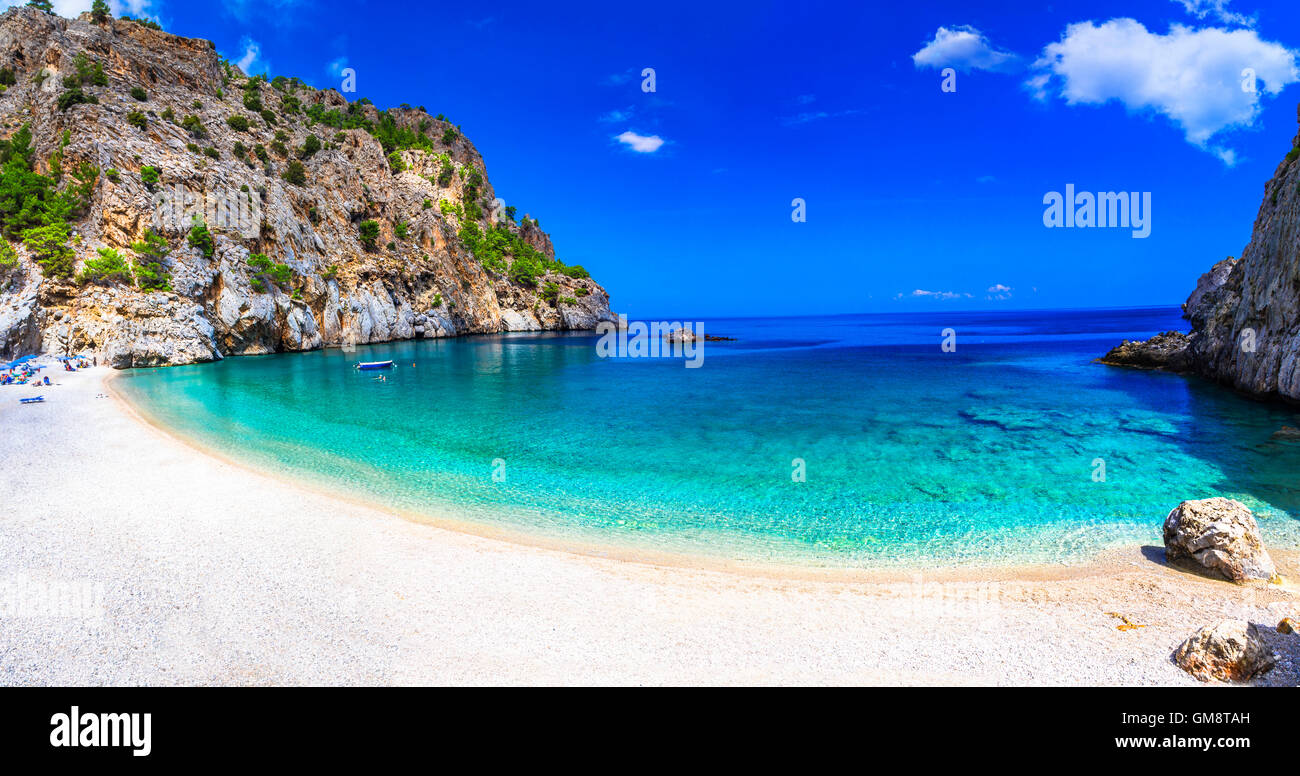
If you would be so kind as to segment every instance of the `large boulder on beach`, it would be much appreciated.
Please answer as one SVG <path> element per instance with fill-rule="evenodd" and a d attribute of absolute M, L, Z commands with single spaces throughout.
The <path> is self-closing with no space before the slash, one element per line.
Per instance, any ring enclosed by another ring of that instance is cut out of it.
<path fill-rule="evenodd" d="M 1237 501 L 1220 497 L 1184 501 L 1171 511 L 1164 522 L 1163 535 L 1167 561 L 1190 563 L 1212 574 L 1237 583 L 1253 580 L 1272 580 L 1276 575 L 1276 568 L 1262 542 L 1254 516 L 1246 506 Z"/>
<path fill-rule="evenodd" d="M 1242 620 L 1225 620 L 1216 625 L 1203 627 L 1194 633 L 1175 650 L 1173 659 L 1178 666 L 1201 681 L 1245 681 L 1272 668 L 1276 659 L 1263 643 L 1255 625 Z"/>

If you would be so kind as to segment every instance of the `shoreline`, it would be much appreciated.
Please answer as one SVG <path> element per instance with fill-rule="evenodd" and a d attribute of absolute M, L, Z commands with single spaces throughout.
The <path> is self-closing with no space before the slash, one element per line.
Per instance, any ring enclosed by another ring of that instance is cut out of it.
<path fill-rule="evenodd" d="M 897 570 L 853 578 L 655 564 L 511 542 L 406 519 L 393 511 L 350 502 L 207 454 L 135 417 L 103 388 L 107 367 L 57 376 L 42 405 L 18 407 L 17 392 L 0 389 L 0 420 L 23 441 L 0 476 L 13 501 L 0 529 L 0 685 L 404 685 L 771 684 L 794 685 L 1198 685 L 1170 661 L 1171 651 L 1196 628 L 1230 617 L 1255 621 L 1281 659 L 1257 684 L 1300 685 L 1300 639 L 1271 632 L 1280 617 L 1300 615 L 1300 591 L 1296 587 L 1242 588 L 1168 567 L 1131 547 L 1092 564 L 1051 569 Z M 32 599 L 59 586 L 94 586 L 103 606 L 89 613 L 5 610 L 14 590 Z M 1279 571 L 1296 579 L 1300 562 L 1294 553 L 1277 553 Z M 1144 627 L 1120 632 L 1120 615 Z"/>
<path fill-rule="evenodd" d="M 777 580 L 874 583 L 909 582 L 920 572 L 935 581 L 970 582 L 1025 580 L 1075 580 L 1115 573 L 1127 562 L 1146 561 L 1143 551 L 1148 545 L 1133 544 L 1109 548 L 1080 563 L 1028 563 L 957 564 L 930 566 L 904 564 L 875 569 L 840 567 L 824 567 L 733 559 L 663 550 L 655 550 L 594 541 L 575 541 L 492 525 L 447 514 L 440 515 L 402 509 L 340 491 L 288 473 L 258 469 L 246 461 L 180 433 L 150 418 L 112 386 L 121 375 L 116 369 L 103 376 L 102 387 L 123 412 L 155 434 L 209 458 L 288 487 L 365 508 L 384 512 L 412 523 L 519 546 L 600 559 L 674 569 L 718 572 Z"/>

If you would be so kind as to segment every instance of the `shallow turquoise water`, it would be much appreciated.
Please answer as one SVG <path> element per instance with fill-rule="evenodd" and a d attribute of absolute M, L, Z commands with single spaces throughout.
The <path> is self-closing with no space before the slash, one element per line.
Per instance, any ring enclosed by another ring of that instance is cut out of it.
<path fill-rule="evenodd" d="M 1084 560 L 1109 545 L 1158 542 L 1162 517 L 1181 499 L 1227 494 L 1255 508 L 1268 542 L 1300 548 L 1300 445 L 1269 438 L 1282 424 L 1300 425 L 1289 408 L 1253 402 L 1200 380 L 1099 366 L 1091 361 L 1120 339 L 1180 327 L 1175 309 L 1121 311 L 985 313 L 708 321 L 705 331 L 739 338 L 735 343 L 707 343 L 703 367 L 688 370 L 679 359 L 598 359 L 594 334 L 502 335 L 369 346 L 356 350 L 234 358 L 216 364 L 129 372 L 115 384 L 145 415 L 185 436 L 257 466 L 400 508 L 443 514 L 548 537 L 760 561 L 844 567 Z M 355 361 L 391 359 L 400 364 L 385 383 L 350 367 Z M 957 330 L 957 352 L 940 351 L 940 330 Z M 806 482 L 793 482 L 794 459 L 805 461 Z M 1105 482 L 1094 482 L 1095 459 L 1105 461 Z"/>

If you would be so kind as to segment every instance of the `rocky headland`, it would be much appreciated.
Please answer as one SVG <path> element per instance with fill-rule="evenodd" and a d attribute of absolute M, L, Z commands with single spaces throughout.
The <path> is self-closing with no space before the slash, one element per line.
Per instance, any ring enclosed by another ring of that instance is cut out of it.
<path fill-rule="evenodd" d="M 1182 308 L 1191 333 L 1166 332 L 1144 342 L 1124 342 L 1098 360 L 1111 365 L 1161 369 L 1201 375 L 1252 396 L 1300 401 L 1300 133 L 1264 188 L 1264 194 L 1249 243 L 1239 258 L 1222 259 L 1201 276 Z"/>
<path fill-rule="evenodd" d="M 205 362 L 233 355 L 273 353 L 416 338 L 542 329 L 590 329 L 613 318 L 607 292 L 580 267 L 562 263 L 538 221 L 498 201 L 478 150 L 449 120 L 406 105 L 388 110 L 286 77 L 250 76 L 220 56 L 211 41 L 173 36 L 148 21 L 61 17 L 22 6 L 0 15 L 0 232 L 0 360 L 31 353 L 94 353 L 117 368 Z"/>

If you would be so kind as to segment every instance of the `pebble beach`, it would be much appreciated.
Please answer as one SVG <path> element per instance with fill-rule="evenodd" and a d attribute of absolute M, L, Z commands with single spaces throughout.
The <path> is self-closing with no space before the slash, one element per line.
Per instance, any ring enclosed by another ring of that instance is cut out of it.
<path fill-rule="evenodd" d="M 0 387 L 0 425 L 9 440 L 0 480 L 6 503 L 0 523 L 0 685 L 242 685 L 755 684 L 1198 685 L 1169 660 L 1175 647 L 1198 627 L 1232 617 L 1256 623 L 1279 662 L 1253 684 L 1300 685 L 1300 637 L 1276 633 L 1279 618 L 1300 616 L 1300 555 L 1272 550 L 1285 584 L 1244 588 L 1164 566 L 1161 547 L 1126 547 L 1079 566 L 822 575 L 618 557 L 525 544 L 414 521 L 384 509 L 342 500 L 214 456 L 144 422 L 111 393 L 110 369 L 99 367 L 71 373 L 49 369 L 53 387 Z M 46 402 L 21 406 L 18 399 L 38 393 Z"/>

